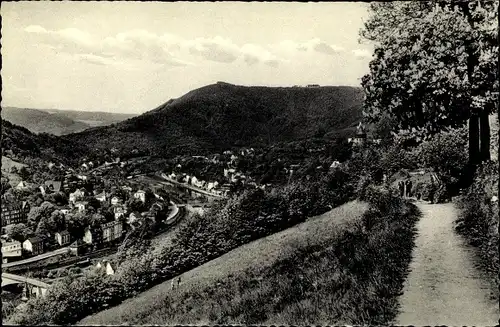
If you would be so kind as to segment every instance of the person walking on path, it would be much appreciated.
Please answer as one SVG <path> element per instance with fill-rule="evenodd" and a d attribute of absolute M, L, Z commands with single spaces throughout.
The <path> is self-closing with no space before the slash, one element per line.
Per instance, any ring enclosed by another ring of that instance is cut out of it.
<path fill-rule="evenodd" d="M 411 180 L 407 180 L 405 183 L 405 195 L 408 199 L 409 198 L 412 196 L 411 191 L 412 186 L 412 182 Z"/>
<path fill-rule="evenodd" d="M 403 181 L 399 181 L 398 183 L 399 193 L 402 198 L 404 195 L 404 183 Z"/>

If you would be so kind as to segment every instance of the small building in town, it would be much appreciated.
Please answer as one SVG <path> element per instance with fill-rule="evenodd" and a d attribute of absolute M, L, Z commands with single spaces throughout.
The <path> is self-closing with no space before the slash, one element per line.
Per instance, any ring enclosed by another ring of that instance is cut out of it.
<path fill-rule="evenodd" d="M 38 237 L 31 237 L 24 241 L 22 245 L 23 249 L 29 252 L 33 255 L 43 254 L 44 250 L 44 243 L 42 239 Z"/>
<path fill-rule="evenodd" d="M 83 240 L 79 239 L 78 239 L 69 246 L 70 251 L 73 255 L 77 256 L 80 255 L 85 252 L 86 243 Z"/>
<path fill-rule="evenodd" d="M 113 241 L 121 238 L 123 233 L 123 226 L 122 222 L 118 221 L 111 221 L 113 222 L 106 223 L 102 225 L 103 241 L 104 242 L 111 242 Z"/>
<path fill-rule="evenodd" d="M 136 198 L 140 200 L 144 203 L 145 203 L 146 199 L 146 192 L 142 190 L 138 190 L 135 194 L 134 192 L 134 198 Z"/>
<path fill-rule="evenodd" d="M 362 145 L 366 142 L 367 138 L 367 135 L 365 126 L 364 126 L 361 121 L 357 127 L 356 134 L 354 138 L 350 138 L 349 137 L 348 142 L 353 144 L 356 145 Z"/>
<path fill-rule="evenodd" d="M 74 204 L 76 208 L 77 208 L 79 212 L 83 212 L 87 209 L 88 203 L 87 201 L 79 201 Z"/>
<path fill-rule="evenodd" d="M 69 213 L 72 210 L 69 207 L 65 206 L 63 207 L 62 207 L 58 210 L 65 215 Z"/>
<path fill-rule="evenodd" d="M 126 212 L 126 208 L 122 206 L 116 206 L 113 208 L 114 216 L 115 220 L 117 220 L 124 216 Z"/>
<path fill-rule="evenodd" d="M 78 189 L 74 192 L 69 194 L 69 201 L 70 203 L 74 203 L 79 200 L 83 198 L 84 197 L 86 193 L 84 189 Z"/>
<path fill-rule="evenodd" d="M 106 197 L 106 193 L 104 192 L 102 192 L 98 194 L 95 197 L 98 201 L 103 202 L 105 202 L 107 198 Z"/>
<path fill-rule="evenodd" d="M 27 207 L 19 203 L 10 204 L 2 203 L 1 217 L 2 227 L 6 226 L 11 224 L 26 223 L 27 219 L 27 213 L 26 208 L 29 208 L 29 204 Z"/>
<path fill-rule="evenodd" d="M 118 196 L 113 196 L 111 199 L 111 205 L 117 205 L 122 202 L 122 198 L 121 200 Z"/>
<path fill-rule="evenodd" d="M 58 232 L 55 234 L 55 238 L 57 242 L 60 246 L 64 246 L 70 243 L 71 239 L 71 237 L 69 232 L 65 230 L 65 231 Z"/>
<path fill-rule="evenodd" d="M 47 193 L 51 192 L 52 193 L 61 191 L 62 183 L 61 181 L 47 180 L 49 181 L 45 181 L 44 186 L 44 192 L 42 193 Z"/>
<path fill-rule="evenodd" d="M 26 190 L 28 187 L 27 183 L 25 181 L 21 181 L 16 185 L 15 189 L 20 190 Z"/>
<path fill-rule="evenodd" d="M 101 269 L 105 269 L 106 274 L 109 275 L 114 275 L 115 271 L 112 266 L 110 262 L 106 260 L 101 261 L 103 262 L 98 262 L 96 265 L 96 269 L 101 270 Z"/>
<path fill-rule="evenodd" d="M 6 263 L 13 260 L 18 259 L 22 257 L 22 246 L 21 242 L 17 241 L 3 242 L 2 240 L 1 254 L 2 252 L 3 263 Z"/>
<path fill-rule="evenodd" d="M 102 229 L 100 226 L 94 227 L 90 226 L 86 228 L 85 229 L 84 236 L 82 240 L 87 244 L 92 244 L 97 245 L 102 243 L 103 237 Z"/>

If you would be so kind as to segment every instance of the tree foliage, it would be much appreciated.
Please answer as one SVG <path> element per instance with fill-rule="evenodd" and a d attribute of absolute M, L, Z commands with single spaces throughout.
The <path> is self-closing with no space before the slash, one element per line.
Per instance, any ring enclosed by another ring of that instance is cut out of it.
<path fill-rule="evenodd" d="M 457 128 L 463 126 L 471 116 L 483 113 L 488 114 L 495 110 L 498 91 L 498 80 L 496 62 L 498 56 L 497 25 L 498 1 L 444 1 L 437 3 L 426 1 L 401 1 L 401 2 L 370 3 L 371 16 L 361 33 L 362 37 L 375 43 L 374 57 L 370 64 L 370 73 L 363 77 L 362 83 L 366 97 L 364 112 L 369 121 L 377 121 L 383 113 L 396 119 L 395 130 L 410 130 L 416 138 L 424 138 L 450 128 Z"/>

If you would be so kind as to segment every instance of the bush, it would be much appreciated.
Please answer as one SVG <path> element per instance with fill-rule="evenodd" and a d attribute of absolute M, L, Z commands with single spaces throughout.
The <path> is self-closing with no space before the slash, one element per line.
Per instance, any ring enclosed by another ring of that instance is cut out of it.
<path fill-rule="evenodd" d="M 498 168 L 496 163 L 490 162 L 479 168 L 472 184 L 457 201 L 458 208 L 460 209 L 460 215 L 457 224 L 457 231 L 464 235 L 472 245 L 478 247 L 481 258 L 481 264 L 484 270 L 493 276 L 498 286 L 499 281 L 498 272 L 500 268 L 498 247 L 499 237 L 498 227 L 499 221 L 499 213 L 498 201 L 492 201 L 493 196 L 498 197 Z"/>
<path fill-rule="evenodd" d="M 464 127 L 460 129 L 452 130 L 435 135 L 432 139 L 425 141 L 416 148 L 414 154 L 415 158 L 418 159 L 418 163 L 420 167 L 433 168 L 447 186 L 454 193 L 456 192 L 464 180 L 466 172 L 468 160 L 468 142 L 467 131 Z"/>

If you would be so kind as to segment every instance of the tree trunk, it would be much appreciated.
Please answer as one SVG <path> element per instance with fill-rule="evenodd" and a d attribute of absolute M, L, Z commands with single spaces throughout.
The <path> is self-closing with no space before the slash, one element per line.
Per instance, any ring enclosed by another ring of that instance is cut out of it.
<path fill-rule="evenodd" d="M 490 134 L 489 117 L 488 112 L 487 112 L 483 110 L 480 115 L 480 148 L 481 156 L 480 154 L 481 160 L 482 162 L 491 160 L 490 159 Z"/>
<path fill-rule="evenodd" d="M 480 153 L 479 148 L 480 150 L 479 127 L 479 117 L 476 115 L 472 115 L 469 120 L 469 163 L 474 166 L 481 161 Z"/>

